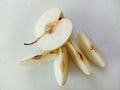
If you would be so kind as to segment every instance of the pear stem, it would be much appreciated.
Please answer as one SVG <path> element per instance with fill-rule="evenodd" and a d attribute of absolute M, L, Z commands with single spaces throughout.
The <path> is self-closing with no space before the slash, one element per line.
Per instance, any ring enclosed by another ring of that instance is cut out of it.
<path fill-rule="evenodd" d="M 37 42 L 38 40 L 37 38 L 36 40 L 30 43 L 24 43 L 24 45 L 31 45 Z"/>
<path fill-rule="evenodd" d="M 47 32 L 44 33 L 34 41 L 30 43 L 24 43 L 24 45 L 31 45 L 37 42 L 38 42 L 39 39 L 43 37 L 46 33 Z"/>
<path fill-rule="evenodd" d="M 54 29 L 56 24 L 58 23 L 56 22 L 52 23 L 54 22 L 47 24 L 46 27 L 45 32 L 39 37 L 34 41 L 30 43 L 24 43 L 24 45 L 31 45 L 37 42 L 38 42 L 39 39 L 43 37 L 43 36 L 47 34 L 51 34 L 52 33 Z"/>

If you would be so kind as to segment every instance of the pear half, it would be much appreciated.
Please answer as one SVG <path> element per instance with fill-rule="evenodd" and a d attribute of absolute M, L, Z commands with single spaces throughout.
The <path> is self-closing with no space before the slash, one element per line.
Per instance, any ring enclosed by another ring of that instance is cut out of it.
<path fill-rule="evenodd" d="M 88 59 L 96 65 L 100 67 L 104 67 L 105 66 L 105 62 L 104 59 L 98 50 L 95 45 L 85 32 L 81 31 L 78 33 L 78 40 L 80 48 Z"/>
<path fill-rule="evenodd" d="M 58 55 L 56 54 L 58 53 L 52 52 L 43 52 L 36 54 L 27 58 L 25 58 L 21 60 L 20 59 L 20 64 L 24 66 L 33 66 L 38 65 L 52 61 L 56 59 Z"/>
<path fill-rule="evenodd" d="M 71 56 L 75 63 L 82 71 L 84 73 L 87 75 L 89 75 L 93 74 L 93 71 L 89 63 L 86 58 L 81 51 L 77 46 L 73 40 L 71 38 L 66 44 L 68 50 Z"/>
<path fill-rule="evenodd" d="M 67 51 L 65 47 L 61 47 L 63 48 L 59 48 L 58 55 L 58 56 L 54 62 L 54 71 L 57 82 L 60 86 L 66 85 L 65 84 L 67 79 L 68 73 L 68 58 Z"/>
<path fill-rule="evenodd" d="M 34 31 L 33 33 L 36 39 L 36 41 L 30 44 L 32 44 L 36 42 L 38 47 L 41 49 L 39 50 L 49 51 L 54 50 L 60 47 L 68 40 L 71 35 L 72 31 L 72 24 L 70 20 L 66 18 L 63 18 L 64 16 L 62 12 L 60 12 L 62 11 L 56 8 L 53 8 L 46 11 L 46 12 L 41 15 L 37 22 L 35 26 Z"/>

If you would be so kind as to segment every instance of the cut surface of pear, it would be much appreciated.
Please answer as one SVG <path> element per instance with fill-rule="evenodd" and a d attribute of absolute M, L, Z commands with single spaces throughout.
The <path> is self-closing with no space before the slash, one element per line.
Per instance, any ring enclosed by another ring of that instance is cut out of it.
<path fill-rule="evenodd" d="M 36 26 L 35 24 L 34 32 L 33 33 L 36 38 L 37 38 L 43 34 L 45 30 L 47 25 L 56 21 L 57 23 L 58 20 L 63 18 L 64 16 L 61 10 L 57 8 L 53 8 L 49 9 L 41 15 L 37 21 Z M 54 24 L 53 23 L 53 25 L 54 25 Z"/>
<path fill-rule="evenodd" d="M 62 19 L 61 19 L 56 26 L 54 31 L 52 33 L 44 35 L 41 39 L 39 39 L 37 43 L 38 47 L 42 50 L 52 50 L 56 49 L 60 47 L 64 44 L 65 44 L 67 40 L 68 40 L 71 35 L 72 31 L 72 24 L 70 20 L 68 19 L 64 19 L 66 18 Z"/>
<path fill-rule="evenodd" d="M 81 31 L 78 33 L 78 40 L 80 48 L 88 59 L 96 65 L 100 67 L 104 67 L 105 66 L 105 62 L 103 57 L 98 50 L 93 42 L 88 36 L 85 32 Z"/>
<path fill-rule="evenodd" d="M 57 53 L 53 52 L 41 52 L 43 53 L 39 53 L 34 55 L 27 58 L 25 58 L 21 60 L 20 61 L 20 65 L 27 66 L 33 66 L 42 64 L 55 60 L 57 57 Z"/>
<path fill-rule="evenodd" d="M 47 11 L 41 16 L 40 17 L 37 22 L 35 26 L 34 32 L 33 33 L 35 37 L 38 40 L 36 41 L 38 48 L 39 46 L 40 50 L 44 50 L 45 51 L 50 50 L 54 50 L 60 47 L 68 40 L 71 35 L 72 31 L 72 24 L 70 20 L 66 18 L 63 18 L 64 16 L 62 12 L 60 12 L 62 11 L 56 8 L 51 8 L 53 9 L 50 9 Z"/>
<path fill-rule="evenodd" d="M 61 47 L 63 48 L 59 48 L 58 57 L 57 57 L 55 61 L 54 59 L 54 71 L 57 83 L 61 86 L 65 85 L 66 81 L 67 81 L 68 73 L 68 58 L 67 51 L 65 47 Z"/>
<path fill-rule="evenodd" d="M 73 40 L 71 38 L 66 44 L 68 50 L 72 58 L 75 63 L 82 71 L 84 73 L 87 75 L 89 75 L 93 74 L 93 71 L 89 63 L 81 51 L 77 46 Z"/>

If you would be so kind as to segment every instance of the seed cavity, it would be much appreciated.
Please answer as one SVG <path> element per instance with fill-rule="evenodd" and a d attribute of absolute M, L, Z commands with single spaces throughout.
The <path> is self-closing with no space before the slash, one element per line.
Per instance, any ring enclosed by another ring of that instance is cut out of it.
<path fill-rule="evenodd" d="M 95 51 L 96 51 L 96 48 L 91 44 L 90 46 L 90 50 Z"/>
<path fill-rule="evenodd" d="M 47 33 L 51 34 L 55 29 L 57 22 L 58 21 L 53 21 L 55 22 L 49 23 L 45 26 L 45 33 L 46 33 L 49 34 Z"/>
<path fill-rule="evenodd" d="M 54 52 L 49 52 L 52 53 Z"/>
<path fill-rule="evenodd" d="M 82 54 L 80 52 L 76 51 L 77 52 L 79 56 L 82 61 L 84 60 Z"/>
<path fill-rule="evenodd" d="M 61 17 L 57 20 L 61 20 L 62 18 Z"/>
<path fill-rule="evenodd" d="M 44 55 L 37 55 L 32 58 L 34 60 L 38 60 Z"/>

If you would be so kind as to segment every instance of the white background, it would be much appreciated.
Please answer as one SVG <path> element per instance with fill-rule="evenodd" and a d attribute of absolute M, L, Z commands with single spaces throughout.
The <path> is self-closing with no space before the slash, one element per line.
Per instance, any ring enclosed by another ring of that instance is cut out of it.
<path fill-rule="evenodd" d="M 0 90 L 81 90 L 120 90 L 120 0 L 0 0 Z M 65 86 L 63 87 L 58 86 L 55 79 L 53 69 L 53 64 L 52 62 L 50 63 L 34 67 L 24 67 L 19 65 L 19 60 L 23 57 L 25 57 L 33 54 L 39 51 L 39 49 L 35 46 L 37 45 L 28 46 L 24 46 L 23 43 L 33 41 L 34 39 L 32 35 L 33 29 L 36 21 L 41 14 L 48 9 L 53 7 L 57 7 L 61 9 L 62 10 L 66 17 L 70 18 L 73 23 L 74 27 L 73 36 L 74 40 L 76 37 L 77 32 L 78 32 L 83 29 L 86 31 L 96 44 L 97 46 L 104 56 L 106 60 L 107 64 L 105 68 L 99 68 L 95 66 L 92 64 L 95 74 L 92 76 L 87 76 L 82 73 L 75 65 L 72 61 L 70 61 L 69 74 L 67 82 Z"/>

